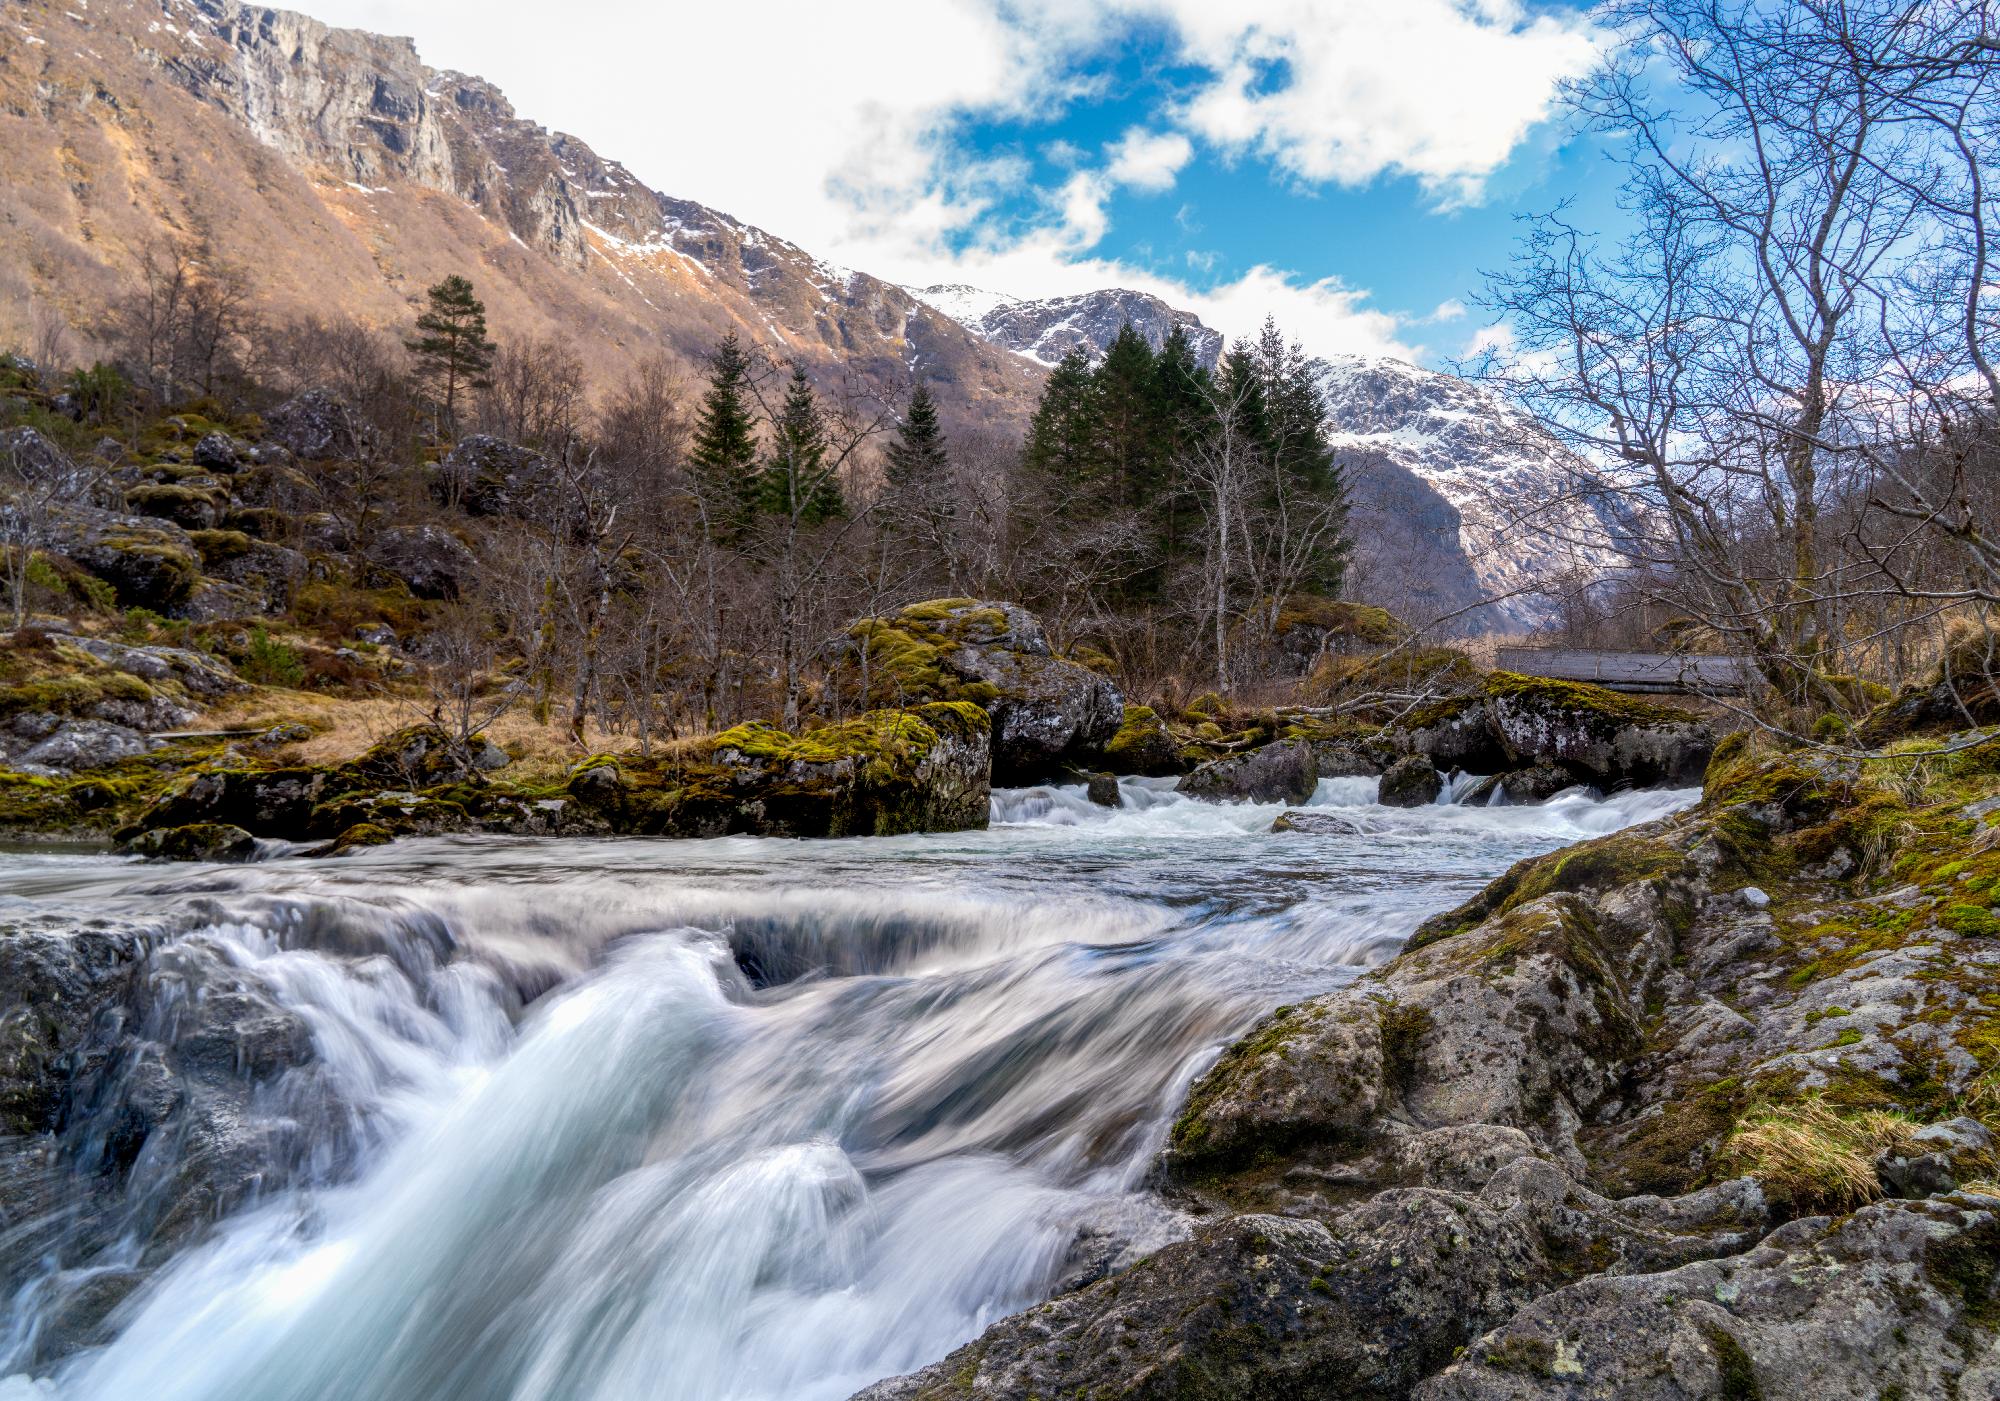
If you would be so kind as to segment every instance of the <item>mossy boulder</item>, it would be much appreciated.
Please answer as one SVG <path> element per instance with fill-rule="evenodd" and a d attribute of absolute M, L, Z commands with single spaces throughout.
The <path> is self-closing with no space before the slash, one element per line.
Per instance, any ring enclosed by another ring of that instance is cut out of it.
<path fill-rule="evenodd" d="M 145 607 L 164 614 L 172 614 L 189 596 L 201 574 L 201 556 L 186 531 L 170 522 L 144 517 L 124 517 L 95 512 L 72 512 L 60 520 L 56 533 L 56 550 L 111 586 L 121 607 Z"/>
<path fill-rule="evenodd" d="M 1103 760 L 1112 773 L 1158 777 L 1179 774 L 1186 768 L 1177 746 L 1165 723 L 1150 706 L 1129 705 L 1124 708 L 1121 725 L 1103 750 Z"/>
<path fill-rule="evenodd" d="M 551 473 L 546 458 L 533 450 L 490 435 L 474 434 L 456 442 L 437 466 L 429 481 L 432 493 L 441 503 L 455 504 L 474 517 L 521 515 L 548 485 Z"/>
<path fill-rule="evenodd" d="M 981 828 L 988 822 L 991 724 L 981 707 L 962 701 L 925 704 L 908 710 L 870 712 L 851 720 L 796 736 L 763 723 L 741 724 L 719 735 L 652 758 L 603 756 L 578 767 L 569 779 L 568 795 L 620 833 L 703 837 L 736 833 L 806 837 L 879 835 Z"/>
<path fill-rule="evenodd" d="M 1717 742 L 1712 727 L 1691 712 L 1586 684 L 1495 671 L 1476 687 L 1445 698 L 1406 715 L 1384 738 L 1409 752 L 1427 756 L 1436 768 L 1488 774 L 1535 767 L 1560 767 L 1575 780 L 1604 787 L 1691 786 L 1699 781 Z"/>
<path fill-rule="evenodd" d="M 877 701 L 968 701 L 983 707 L 992 721 L 993 782 L 1013 785 L 1048 777 L 1068 766 L 1095 764 L 1125 719 L 1122 697 L 1112 680 L 1082 665 L 1053 655 L 1039 620 L 1017 605 L 966 599 L 945 599 L 910 605 L 893 616 L 862 619 L 849 629 L 857 676 L 865 670 L 870 697 Z"/>
<path fill-rule="evenodd" d="M 1330 653 L 1385 648 L 1401 640 L 1408 630 L 1386 609 L 1361 603 L 1328 599 L 1314 595 L 1297 595 L 1285 603 L 1276 616 L 1274 634 L 1289 674 L 1304 678 Z"/>
<path fill-rule="evenodd" d="M 170 828 L 152 828 L 126 842 L 125 850 L 130 854 L 152 859 L 189 862 L 238 863 L 254 859 L 257 840 L 247 830 L 228 824 L 199 823 Z"/>
<path fill-rule="evenodd" d="M 227 492 L 223 489 L 179 484 L 142 484 L 125 491 L 125 507 L 134 514 L 168 520 L 190 531 L 208 529 L 216 525 L 228 500 Z"/>

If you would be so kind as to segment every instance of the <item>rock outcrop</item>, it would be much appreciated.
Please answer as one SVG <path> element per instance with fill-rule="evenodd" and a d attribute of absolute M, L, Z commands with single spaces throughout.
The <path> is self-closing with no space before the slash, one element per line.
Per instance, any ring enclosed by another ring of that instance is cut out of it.
<path fill-rule="evenodd" d="M 1602 787 L 1691 786 L 1699 781 L 1716 743 L 1712 727 L 1690 712 L 1587 685 L 1495 672 L 1471 691 L 1442 700 L 1403 719 L 1382 738 L 1408 752 L 1424 755 L 1439 769 L 1491 774 L 1533 767 L 1562 769 L 1573 781 Z"/>
<path fill-rule="evenodd" d="M 1051 776 L 1069 765 L 1093 765 L 1119 731 L 1126 714 L 1119 690 L 1109 678 L 1052 653 L 1039 620 L 1018 605 L 949 598 L 911 605 L 892 617 L 862 619 L 848 630 L 868 693 L 877 700 L 970 701 L 986 709 L 992 724 L 992 780 L 999 785 L 1020 784 Z"/>
<path fill-rule="evenodd" d="M 881 835 L 983 828 L 988 821 L 992 726 L 984 711 L 969 702 L 938 702 L 903 711 L 878 711 L 796 737 L 766 724 L 744 724 L 651 761 L 629 756 L 592 760 L 573 774 L 568 792 L 577 803 L 617 832 L 647 835 L 712 836 L 740 833 L 802 837 Z"/>
<path fill-rule="evenodd" d="M 1272 1013 L 1195 1082 L 1160 1165 L 1166 1188 L 1208 1218 L 1192 1239 L 996 1326 L 932 1368 L 866 1390 L 868 1401 L 1081 1394 L 1102 1398 L 1446 1398 L 1988 1395 L 2000 1381 L 2000 1185 L 1995 1185 L 2000 1055 L 1987 1010 L 1999 999 L 2000 739 L 1962 750 L 1922 793 L 1880 767 L 1758 752 L 1737 737 L 1716 754 L 1699 809 L 1519 864 L 1465 905 L 1429 921 L 1389 966 L 1330 995 Z"/>

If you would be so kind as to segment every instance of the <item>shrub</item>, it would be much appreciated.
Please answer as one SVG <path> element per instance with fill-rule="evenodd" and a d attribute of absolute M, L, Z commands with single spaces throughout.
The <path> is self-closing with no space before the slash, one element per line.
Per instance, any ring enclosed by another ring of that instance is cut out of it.
<path fill-rule="evenodd" d="M 296 688 L 305 677 L 305 665 L 296 649 L 270 637 L 266 629 L 258 626 L 250 635 L 247 657 L 241 669 L 245 678 L 255 683 Z"/>

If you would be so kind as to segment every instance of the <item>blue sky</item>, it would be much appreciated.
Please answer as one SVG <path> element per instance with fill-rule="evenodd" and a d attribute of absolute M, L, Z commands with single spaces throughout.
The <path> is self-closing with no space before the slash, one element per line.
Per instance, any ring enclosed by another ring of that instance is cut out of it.
<path fill-rule="evenodd" d="M 1518 214 L 1570 198 L 1586 227 L 1615 221 L 1611 171 L 1550 121 L 1555 85 L 1592 64 L 1606 41 L 1579 6 L 1514 0 L 761 0 L 752 12 L 688 1 L 570 0 L 558 11 L 542 0 L 303 0 L 322 19 L 413 36 L 428 63 L 480 73 L 507 90 L 522 114 L 577 135 L 667 193 L 704 201 L 841 264 L 914 286 L 953 281 L 1030 298 L 1117 284 L 1155 292 L 1240 335 L 1270 311 L 1318 352 L 1395 352 L 1437 362 L 1465 351 L 1478 331 L 1478 275 L 1506 260 Z"/>

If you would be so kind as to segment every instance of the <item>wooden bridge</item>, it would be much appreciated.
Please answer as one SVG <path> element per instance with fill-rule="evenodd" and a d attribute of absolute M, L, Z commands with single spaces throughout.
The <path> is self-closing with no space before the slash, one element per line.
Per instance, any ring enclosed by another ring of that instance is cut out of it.
<path fill-rule="evenodd" d="M 1554 648 L 1501 646 L 1497 650 L 1497 668 L 1526 675 L 1591 683 L 1617 691 L 1647 693 L 1742 694 L 1756 683 L 1759 677 L 1753 659 L 1741 656 L 1681 655 Z"/>

